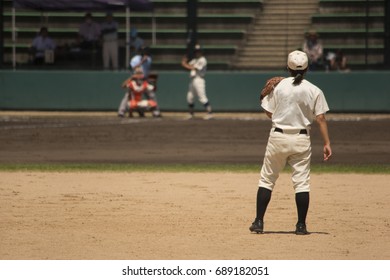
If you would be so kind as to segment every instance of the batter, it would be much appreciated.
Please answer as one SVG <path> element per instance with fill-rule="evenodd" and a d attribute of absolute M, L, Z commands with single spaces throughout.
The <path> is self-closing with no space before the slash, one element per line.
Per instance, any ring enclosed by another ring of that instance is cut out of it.
<path fill-rule="evenodd" d="M 187 101 L 189 109 L 189 119 L 194 118 L 194 98 L 196 94 L 199 100 L 205 107 L 207 113 L 204 119 L 212 119 L 212 109 L 206 94 L 206 88 L 204 76 L 205 76 L 207 67 L 207 61 L 203 54 L 200 46 L 196 44 L 194 51 L 195 57 L 187 63 L 187 57 L 183 57 L 182 62 L 182 66 L 186 69 L 190 71 L 190 77 L 189 88 L 187 94 Z"/>
<path fill-rule="evenodd" d="M 306 218 L 309 206 L 311 145 L 310 136 L 310 127 L 313 120 L 317 121 L 324 142 L 323 153 L 323 158 L 326 162 L 332 155 L 325 114 L 329 109 L 323 93 L 317 86 L 304 79 L 308 66 L 308 56 L 302 51 L 293 51 L 288 55 L 287 66 L 291 77 L 281 80 L 270 94 L 262 99 L 261 105 L 272 122 L 272 127 L 269 137 L 263 164 L 260 174 L 259 186 L 257 196 L 256 218 L 249 228 L 251 232 L 263 233 L 264 221 L 263 219 L 273 191 L 277 178 L 287 163 L 291 166 L 293 187 L 294 187 L 298 218 L 295 231 L 296 235 L 304 235 L 309 234 L 306 225 Z"/>

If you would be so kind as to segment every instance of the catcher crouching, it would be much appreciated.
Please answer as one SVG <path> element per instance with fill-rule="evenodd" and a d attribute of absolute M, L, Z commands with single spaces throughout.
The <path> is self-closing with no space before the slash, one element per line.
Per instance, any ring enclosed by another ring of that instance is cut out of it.
<path fill-rule="evenodd" d="M 142 72 L 136 71 L 131 77 L 123 82 L 122 85 L 123 88 L 127 88 L 128 92 L 128 99 L 129 117 L 133 117 L 133 112 L 137 111 L 140 117 L 145 117 L 145 112 L 150 110 L 153 114 L 153 116 L 159 116 L 155 112 L 159 106 L 153 97 L 155 86 L 148 82 L 145 78 Z"/>

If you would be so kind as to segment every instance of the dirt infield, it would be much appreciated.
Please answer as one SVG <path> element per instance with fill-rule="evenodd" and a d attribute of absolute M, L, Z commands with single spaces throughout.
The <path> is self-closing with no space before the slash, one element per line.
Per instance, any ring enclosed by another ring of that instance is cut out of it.
<path fill-rule="evenodd" d="M 390 259 L 390 192 L 388 175 L 328 174 L 313 174 L 311 202 L 308 218 L 308 229 L 313 233 L 308 236 L 296 236 L 293 232 L 296 219 L 294 200 L 289 174 L 283 173 L 278 181 L 266 217 L 265 235 L 250 234 L 248 228 L 254 216 L 258 174 L 222 172 L 213 173 L 127 172 L 65 172 L 61 173 L 29 172 L 4 172 L 0 173 L 0 259 L 277 259 Z M 199 119 L 184 122 L 183 114 L 165 114 L 164 119 L 119 119 L 112 113 L 98 114 L 36 113 L 0 112 L 0 163 L 60 163 L 73 162 L 136 163 L 238 163 L 261 164 L 270 124 L 261 114 L 217 115 L 213 121 Z M 335 155 L 330 164 L 389 164 L 390 117 L 384 116 L 330 116 L 329 126 Z M 315 126 L 312 131 L 313 143 L 313 162 L 321 163 L 321 141 Z"/>
<path fill-rule="evenodd" d="M 51 173 L 28 172 L 8 173 L 0 172 L 1 179 L 0 192 L 1 223 L 0 230 L 0 259 L 182 259 L 295 259 L 299 260 L 312 259 L 390 259 L 390 190 L 388 183 L 390 175 L 312 175 L 311 205 L 308 216 L 308 229 L 313 233 L 308 236 L 296 236 L 293 232 L 296 221 L 296 212 L 293 192 L 288 174 L 283 174 L 279 180 L 265 218 L 265 235 L 251 234 L 248 229 L 255 214 L 255 198 L 258 178 L 258 174 L 208 173 Z"/>
<path fill-rule="evenodd" d="M 216 114 L 215 119 L 210 121 L 203 121 L 201 113 L 196 120 L 186 121 L 183 113 L 172 114 L 166 113 L 162 119 L 144 118 L 120 119 L 113 113 L 38 113 L 0 112 L 0 163 L 51 163 L 76 162 L 139 163 L 236 163 L 261 164 L 270 127 L 270 121 L 265 118 L 264 114 Z M 329 129 L 334 152 L 332 164 L 390 164 L 390 128 L 390 117 L 386 115 L 329 115 Z M 312 133 L 313 153 L 313 163 L 320 163 L 322 159 L 322 143 L 317 126 L 313 125 Z"/>

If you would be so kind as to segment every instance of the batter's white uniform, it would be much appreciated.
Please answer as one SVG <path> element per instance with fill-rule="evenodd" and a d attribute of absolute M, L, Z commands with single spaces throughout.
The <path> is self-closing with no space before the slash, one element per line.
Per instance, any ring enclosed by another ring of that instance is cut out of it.
<path fill-rule="evenodd" d="M 272 113 L 272 126 L 260 175 L 259 186 L 268 189 L 272 191 L 279 174 L 287 163 L 291 166 L 293 170 L 292 179 L 294 188 L 296 193 L 310 191 L 310 163 L 311 153 L 310 128 L 311 124 L 317 115 L 326 113 L 329 109 L 323 93 L 319 88 L 308 81 L 304 79 L 299 85 L 293 85 L 294 77 L 284 79 L 277 85 L 272 93 L 263 99 L 261 106 L 267 111 Z M 307 129 L 307 134 L 300 133 L 302 129 Z M 283 133 L 275 131 L 276 128 L 283 130 Z"/>
<path fill-rule="evenodd" d="M 196 95 L 202 104 L 208 104 L 208 99 L 206 95 L 206 88 L 204 76 L 205 76 L 207 69 L 207 62 L 206 57 L 202 56 L 191 60 L 187 63 L 196 69 L 190 71 L 190 79 L 189 87 L 187 95 L 187 100 L 188 104 L 194 104 L 194 96 Z"/>

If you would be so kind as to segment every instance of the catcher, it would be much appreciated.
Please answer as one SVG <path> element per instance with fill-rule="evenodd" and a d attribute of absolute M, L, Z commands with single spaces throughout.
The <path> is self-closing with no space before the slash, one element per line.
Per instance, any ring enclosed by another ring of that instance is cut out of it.
<path fill-rule="evenodd" d="M 146 111 L 150 111 L 154 112 L 158 107 L 157 102 L 153 99 L 153 95 L 155 86 L 146 81 L 142 72 L 136 71 L 130 78 L 126 80 L 122 83 L 122 87 L 128 89 L 128 97 L 129 117 L 133 117 L 133 112 L 137 111 L 140 117 L 144 117 Z"/>

